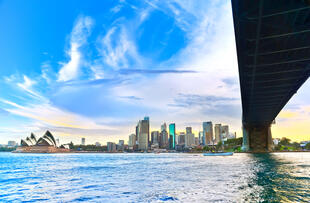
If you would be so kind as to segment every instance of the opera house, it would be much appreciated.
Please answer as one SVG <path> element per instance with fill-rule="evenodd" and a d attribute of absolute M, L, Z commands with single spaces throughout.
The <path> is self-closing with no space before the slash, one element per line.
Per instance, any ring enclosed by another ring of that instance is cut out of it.
<path fill-rule="evenodd" d="M 36 137 L 32 132 L 31 136 L 21 140 L 20 147 L 19 147 L 13 152 L 20 153 L 61 153 L 70 152 L 70 149 L 66 148 L 62 144 L 59 148 L 53 135 L 48 131 L 46 131 L 46 132 L 43 136 L 38 139 Z"/>

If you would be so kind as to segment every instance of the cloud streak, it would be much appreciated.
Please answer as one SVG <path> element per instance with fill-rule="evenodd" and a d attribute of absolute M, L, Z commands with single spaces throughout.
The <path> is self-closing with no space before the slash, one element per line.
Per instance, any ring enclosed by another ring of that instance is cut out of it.
<path fill-rule="evenodd" d="M 67 63 L 63 63 L 58 76 L 58 81 L 66 81 L 71 80 L 75 78 L 79 75 L 79 71 L 81 64 L 82 57 L 82 53 L 80 51 L 81 46 L 83 46 L 86 42 L 87 38 L 90 34 L 93 25 L 93 21 L 91 17 L 86 16 L 86 17 L 82 16 L 80 17 L 79 17 L 71 33 L 70 40 L 70 48 L 71 49 L 67 50 L 67 55 L 68 55 L 70 59 Z"/>

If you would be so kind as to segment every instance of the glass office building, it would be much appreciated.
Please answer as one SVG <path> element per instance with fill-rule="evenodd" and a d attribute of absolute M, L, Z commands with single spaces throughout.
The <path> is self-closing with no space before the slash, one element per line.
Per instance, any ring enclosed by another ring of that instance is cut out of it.
<path fill-rule="evenodd" d="M 175 123 L 173 123 L 169 125 L 169 148 L 171 149 L 175 149 L 175 145 L 176 139 L 175 141 L 176 136 L 175 127 Z"/>

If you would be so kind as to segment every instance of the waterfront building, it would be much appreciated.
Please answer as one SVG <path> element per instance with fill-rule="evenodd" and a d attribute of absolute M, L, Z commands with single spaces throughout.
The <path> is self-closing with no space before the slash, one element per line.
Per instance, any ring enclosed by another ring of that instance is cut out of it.
<path fill-rule="evenodd" d="M 16 147 L 17 145 L 16 141 L 8 141 L 8 147 Z"/>
<path fill-rule="evenodd" d="M 81 145 L 86 145 L 86 140 L 87 139 L 83 138 L 81 140 Z"/>
<path fill-rule="evenodd" d="M 229 136 L 229 126 L 228 125 L 224 125 L 222 126 L 221 127 L 221 140 L 225 140 L 223 139 L 227 140 Z"/>
<path fill-rule="evenodd" d="M 215 132 L 215 144 L 219 143 L 221 140 L 221 124 L 215 124 L 214 130 Z"/>
<path fill-rule="evenodd" d="M 128 145 L 129 149 L 133 149 L 136 143 L 136 135 L 135 134 L 131 134 L 130 136 L 129 134 L 129 138 Z"/>
<path fill-rule="evenodd" d="M 176 139 L 175 141 L 176 136 L 176 132 L 175 123 L 171 123 L 170 125 L 169 123 L 169 149 L 175 150 L 173 149 L 175 149 Z"/>
<path fill-rule="evenodd" d="M 119 142 L 116 147 L 117 147 L 117 151 L 124 151 L 125 144 L 124 146 L 124 140 L 119 140 Z"/>
<path fill-rule="evenodd" d="M 186 148 L 193 147 L 195 144 L 195 137 L 193 133 L 192 132 L 192 128 L 190 127 L 186 127 L 185 142 L 185 146 Z"/>
<path fill-rule="evenodd" d="M 203 131 L 199 131 L 199 136 L 198 137 L 199 141 L 199 145 L 203 145 L 203 139 L 204 135 L 203 137 Z"/>
<path fill-rule="evenodd" d="M 159 146 L 160 148 L 167 149 L 168 147 L 169 141 L 168 136 L 167 127 L 166 123 L 162 124 L 161 127 L 160 137 L 159 142 L 160 140 Z"/>
<path fill-rule="evenodd" d="M 180 132 L 179 136 L 178 137 L 178 145 L 185 145 L 185 133 L 184 132 Z"/>
<path fill-rule="evenodd" d="M 32 153 L 51 153 L 64 152 L 68 152 L 71 150 L 65 148 L 63 145 L 59 147 L 57 147 L 57 144 L 55 139 L 53 135 L 48 131 L 46 131 L 46 133 L 41 137 L 37 140 L 35 135 L 32 133 L 31 132 L 31 136 L 21 140 L 20 147 L 17 148 L 15 152 L 27 153 L 31 152 Z"/>
<path fill-rule="evenodd" d="M 207 122 L 203 122 L 203 142 L 202 142 L 204 146 L 207 145 L 213 144 L 213 125 L 211 121 Z"/>
<path fill-rule="evenodd" d="M 159 137 L 159 131 L 152 131 L 151 134 L 151 144 L 159 144 L 159 139 L 160 135 Z"/>
<path fill-rule="evenodd" d="M 113 142 L 107 142 L 107 151 L 110 152 L 116 152 L 116 144 Z"/>
<path fill-rule="evenodd" d="M 95 146 L 100 147 L 101 145 L 98 141 L 97 143 L 96 141 Z"/>
<path fill-rule="evenodd" d="M 145 117 L 144 120 L 140 120 L 138 123 L 138 149 L 140 150 L 144 150 L 144 151 L 148 150 L 149 142 L 149 117 Z"/>

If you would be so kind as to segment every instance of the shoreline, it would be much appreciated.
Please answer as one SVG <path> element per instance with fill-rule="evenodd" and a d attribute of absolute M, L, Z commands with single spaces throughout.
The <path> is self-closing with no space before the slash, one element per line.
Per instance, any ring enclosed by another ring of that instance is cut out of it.
<path fill-rule="evenodd" d="M 25 154 L 79 154 L 77 153 L 84 154 L 90 153 L 103 154 L 198 154 L 211 153 L 209 152 L 163 152 L 159 153 L 153 152 L 146 152 L 148 153 L 142 152 L 111 152 L 93 151 L 77 151 L 59 152 L 25 152 L 7 151 L 0 151 L 0 153 L 2 152 L 13 153 L 20 154 L 18 153 Z M 236 154 L 240 153 L 257 154 L 283 153 L 299 153 L 310 152 L 310 150 L 306 151 L 281 151 L 263 152 L 232 152 Z"/>

